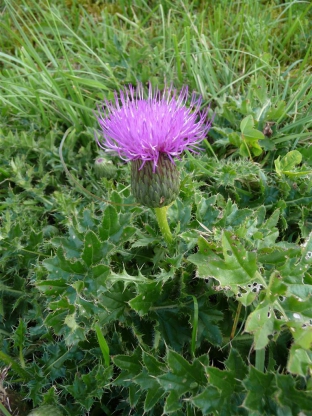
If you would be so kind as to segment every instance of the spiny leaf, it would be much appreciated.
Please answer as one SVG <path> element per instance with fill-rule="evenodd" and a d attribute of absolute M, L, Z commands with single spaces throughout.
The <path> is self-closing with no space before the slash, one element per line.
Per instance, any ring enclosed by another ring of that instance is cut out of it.
<path fill-rule="evenodd" d="M 69 278 L 71 274 L 83 275 L 86 271 L 85 265 L 79 261 L 71 261 L 65 258 L 63 251 L 61 247 L 59 247 L 56 253 L 56 256 L 50 259 L 43 260 L 43 264 L 49 272 L 49 276 L 51 279 L 55 279 L 59 280 L 61 278 Z"/>
<path fill-rule="evenodd" d="M 247 395 L 244 401 L 243 406 L 247 409 L 260 415 L 267 414 L 271 414 L 275 407 L 272 402 L 271 396 L 273 398 L 276 391 L 276 387 L 275 383 L 274 374 L 270 373 L 265 374 L 257 370 L 251 365 L 249 369 L 249 374 L 243 382 L 244 386 L 245 386 L 247 391 Z"/>
<path fill-rule="evenodd" d="M 301 391 L 295 388 L 295 382 L 293 378 L 289 375 L 283 375 L 277 373 L 275 376 L 276 380 L 276 384 L 278 389 L 277 397 L 279 402 L 282 406 L 286 406 L 290 408 L 294 414 L 299 414 L 299 412 L 307 412 L 311 413 L 312 405 L 312 393 L 308 392 Z"/>
<path fill-rule="evenodd" d="M 183 357 L 174 351 L 168 349 L 167 361 L 171 371 L 156 378 L 162 387 L 167 391 L 174 391 L 178 398 L 179 397 L 188 391 L 190 391 L 200 385 L 205 385 L 206 381 L 204 370 L 202 366 L 198 360 L 194 360 L 192 364 L 188 363 Z"/>
<path fill-rule="evenodd" d="M 160 282 L 150 282 L 144 285 L 140 284 L 137 285 L 137 290 L 139 294 L 128 303 L 140 316 L 147 314 L 150 308 L 158 299 L 162 288 Z"/>
<path fill-rule="evenodd" d="M 190 401 L 203 412 L 203 414 L 207 415 L 213 413 L 219 413 L 220 409 L 220 394 L 217 388 L 213 387 L 214 386 L 209 386 L 204 389 L 200 394 L 191 398 Z"/>
<path fill-rule="evenodd" d="M 236 237 L 228 231 L 224 231 L 222 237 L 222 247 L 224 259 L 208 254 L 199 253 L 189 256 L 189 260 L 198 266 L 199 276 L 205 278 L 211 276 L 218 280 L 222 286 L 230 286 L 235 291 L 235 286 L 249 283 L 253 281 L 264 281 L 257 270 L 256 253 L 252 252 L 247 252 L 240 242 L 235 241 Z"/>
<path fill-rule="evenodd" d="M 112 236 L 119 231 L 120 227 L 118 219 L 118 215 L 115 208 L 111 205 L 108 205 L 103 213 L 103 217 L 102 222 L 99 228 L 99 235 L 102 241 L 106 241 Z"/>
<path fill-rule="evenodd" d="M 90 230 L 85 234 L 84 247 L 81 257 L 85 262 L 89 266 L 94 265 L 99 262 L 104 260 L 110 248 L 109 244 L 106 242 L 102 243 L 97 236 L 93 231 Z"/>

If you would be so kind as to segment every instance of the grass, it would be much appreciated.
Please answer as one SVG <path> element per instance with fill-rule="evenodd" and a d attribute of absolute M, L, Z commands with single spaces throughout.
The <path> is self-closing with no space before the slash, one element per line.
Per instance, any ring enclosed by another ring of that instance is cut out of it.
<path fill-rule="evenodd" d="M 312 365 L 311 298 L 312 166 L 311 138 L 312 90 L 311 62 L 312 4 L 307 1 L 229 1 L 109 1 L 76 0 L 45 2 L 14 0 L 1 5 L 0 40 L 0 279 L 0 336 L 3 377 L 2 413 L 13 414 L 4 401 L 12 392 L 30 408 L 45 404 L 56 405 L 65 415 L 191 414 L 311 414 L 311 375 Z M 214 123 L 200 155 L 187 154 L 177 163 L 181 171 L 181 195 L 167 212 L 175 245 L 168 250 L 152 210 L 136 205 L 130 193 L 129 167 L 112 156 L 114 172 L 99 178 L 94 169 L 94 160 L 100 153 L 93 136 L 98 128 L 95 113 L 104 99 L 113 99 L 115 90 L 140 82 L 161 88 L 171 83 L 178 89 L 185 84 L 203 96 L 203 109 L 209 105 Z M 59 154 L 60 145 L 66 166 L 73 179 L 67 174 Z"/>

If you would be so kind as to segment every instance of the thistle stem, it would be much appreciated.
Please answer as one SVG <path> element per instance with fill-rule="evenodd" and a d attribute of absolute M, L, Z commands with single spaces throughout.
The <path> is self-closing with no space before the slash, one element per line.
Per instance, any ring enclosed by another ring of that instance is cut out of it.
<path fill-rule="evenodd" d="M 264 372 L 265 358 L 265 348 L 261 348 L 263 349 L 256 350 L 255 354 L 255 366 L 258 371 Z"/>
<path fill-rule="evenodd" d="M 167 244 L 168 244 L 169 247 L 173 242 L 173 238 L 170 230 L 167 218 L 167 211 L 169 207 L 170 206 L 166 206 L 164 207 L 158 208 L 154 208 L 159 227 Z"/>

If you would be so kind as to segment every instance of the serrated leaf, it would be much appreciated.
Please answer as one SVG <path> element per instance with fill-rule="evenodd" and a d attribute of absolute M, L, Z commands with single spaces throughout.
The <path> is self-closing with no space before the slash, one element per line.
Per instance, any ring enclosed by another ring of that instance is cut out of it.
<path fill-rule="evenodd" d="M 42 292 L 46 294 L 46 295 L 53 296 L 59 295 L 67 291 L 68 291 L 69 287 L 68 284 L 65 279 L 61 279 L 57 280 L 48 280 L 36 283 L 36 287 Z"/>
<path fill-rule="evenodd" d="M 128 305 L 128 301 L 133 297 L 133 292 L 125 287 L 122 282 L 118 282 L 111 287 L 109 291 L 99 294 L 99 304 L 106 310 L 99 312 L 99 316 L 100 324 L 104 325 L 117 319 L 119 319 L 121 322 L 125 320 L 127 314 L 126 309 L 130 310 Z"/>
<path fill-rule="evenodd" d="M 140 386 L 142 390 L 161 390 L 161 391 L 163 395 L 163 391 L 164 390 L 160 389 L 159 383 L 156 381 L 155 377 L 153 377 L 148 373 L 147 369 L 143 368 L 142 372 L 136 376 L 133 380 L 136 383 Z"/>
<path fill-rule="evenodd" d="M 50 259 L 45 259 L 43 262 L 44 267 L 49 271 L 49 278 L 52 279 L 60 280 L 60 278 L 69 278 L 70 276 L 75 274 L 80 275 L 84 275 L 86 269 L 84 265 L 79 261 L 72 261 L 64 257 L 64 254 L 61 248 L 58 248 L 57 253 L 56 251 L 56 256 Z"/>
<path fill-rule="evenodd" d="M 295 389 L 295 381 L 291 375 L 286 375 L 276 374 L 276 383 L 278 390 L 278 400 L 283 406 L 287 406 L 292 410 L 292 414 L 299 414 L 299 412 L 304 412 L 306 411 L 311 412 L 312 406 L 312 394 L 299 390 Z"/>
<path fill-rule="evenodd" d="M 126 242 L 128 242 L 130 241 L 132 236 L 135 234 L 136 230 L 136 228 L 131 226 L 127 226 L 119 229 L 119 231 L 113 235 L 113 236 L 109 239 L 120 247 Z"/>
<path fill-rule="evenodd" d="M 153 355 L 143 351 L 142 355 L 143 361 L 143 362 L 149 373 L 150 374 L 154 376 L 157 376 L 161 374 L 165 371 L 165 365 L 161 362 L 156 359 Z"/>
<path fill-rule="evenodd" d="M 15 348 L 23 348 L 25 340 L 26 340 L 26 335 L 27 327 L 23 319 L 19 318 L 19 323 L 13 334 L 12 338 L 13 340 L 13 344 Z"/>
<path fill-rule="evenodd" d="M 171 371 L 158 377 L 157 378 L 159 384 L 163 387 L 165 391 L 174 391 L 179 397 L 188 391 L 192 391 L 192 390 L 200 385 L 206 385 L 206 379 L 203 367 L 197 359 L 191 364 L 175 351 L 168 350 L 167 361 Z"/>
<path fill-rule="evenodd" d="M 166 399 L 166 400 L 164 408 L 164 412 L 165 414 L 169 414 L 174 412 L 176 414 L 177 411 L 182 408 L 182 404 L 179 400 L 179 395 L 177 391 L 173 390 L 172 389 Z"/>
<path fill-rule="evenodd" d="M 15 372 L 24 381 L 32 380 L 33 378 L 33 374 L 27 370 L 26 370 L 13 358 L 7 354 L 3 351 L 0 351 L 0 360 L 3 365 L 3 363 L 5 364 Z"/>
<path fill-rule="evenodd" d="M 223 370 L 214 367 L 210 367 L 207 369 L 208 379 L 210 384 L 218 389 L 220 393 L 220 397 L 224 400 L 228 398 L 233 394 L 236 382 L 234 373 L 229 371 Z"/>
<path fill-rule="evenodd" d="M 160 282 L 150 282 L 144 285 L 140 284 L 137 285 L 137 290 L 139 294 L 128 303 L 140 316 L 147 314 L 150 308 L 158 299 L 162 288 Z"/>
<path fill-rule="evenodd" d="M 216 388 L 212 386 L 208 386 L 210 387 L 205 388 L 200 394 L 191 398 L 190 401 L 192 403 L 201 410 L 204 415 L 208 415 L 213 413 L 215 412 L 219 413 L 220 409 L 220 394 L 217 388 Z"/>
<path fill-rule="evenodd" d="M 109 266 L 103 264 L 100 264 L 93 266 L 90 271 L 93 279 L 96 279 L 98 285 L 100 285 L 104 286 L 108 276 L 109 276 L 110 272 L 110 270 Z"/>
<path fill-rule="evenodd" d="M 166 368 L 163 363 L 157 360 L 154 356 L 143 351 L 142 356 L 143 362 L 146 368 L 143 368 L 142 372 L 135 377 L 134 380 L 135 383 L 139 384 L 142 390 L 148 390 L 146 396 L 144 403 L 144 409 L 146 412 L 152 409 L 155 405 L 161 398 L 164 394 L 164 390 L 160 386 L 155 376 L 157 376 L 165 372 Z"/>
<path fill-rule="evenodd" d="M 191 335 L 191 330 L 187 321 L 184 316 L 180 313 L 178 308 L 173 308 L 171 309 L 161 309 L 154 311 L 153 316 L 157 322 L 155 327 L 157 331 L 161 334 L 163 341 L 168 345 L 173 348 L 177 351 L 181 350 L 186 342 L 188 342 Z"/>
<path fill-rule="evenodd" d="M 153 409 L 157 402 L 163 397 L 164 393 L 163 389 L 160 388 L 158 382 L 156 386 L 155 384 L 155 388 L 148 390 L 144 403 L 144 411 L 147 412 Z"/>
<path fill-rule="evenodd" d="M 104 242 L 108 240 L 108 239 L 120 230 L 120 226 L 118 218 L 118 214 L 116 210 L 112 205 L 108 205 L 105 210 L 103 214 L 103 217 L 102 222 L 99 228 L 99 233 L 100 239 Z"/>
<path fill-rule="evenodd" d="M 70 227 L 69 228 L 69 236 L 67 237 L 54 237 L 51 241 L 53 245 L 57 247 L 61 246 L 63 249 L 67 258 L 71 259 L 74 258 L 79 258 L 81 253 L 81 250 L 83 246 L 83 241 L 81 240 L 81 236 L 74 228 Z"/>
<path fill-rule="evenodd" d="M 243 403 L 243 406 L 250 411 L 255 412 L 256 415 L 260 415 L 271 414 L 271 396 L 275 397 L 274 396 L 276 389 L 275 383 L 274 374 L 268 373 L 263 373 L 257 370 L 253 366 L 249 366 L 249 374 L 243 382 L 244 386 L 245 386 L 247 391 L 247 395 Z"/>
<path fill-rule="evenodd" d="M 230 353 L 228 357 L 224 363 L 227 369 L 227 370 L 231 371 L 234 375 L 235 379 L 239 380 L 243 380 L 244 379 L 248 372 L 248 368 L 246 364 L 244 362 L 239 353 L 235 348 L 231 348 Z"/>
<path fill-rule="evenodd" d="M 303 324 L 295 325 L 292 323 L 288 323 L 288 326 L 291 328 L 293 337 L 294 337 L 295 343 L 298 346 L 307 350 L 311 349 L 312 347 L 312 327 L 311 325 Z"/>
<path fill-rule="evenodd" d="M 133 408 L 137 405 L 141 395 L 142 395 L 142 392 L 138 386 L 134 384 L 130 384 L 129 387 L 129 403 L 131 407 L 132 408 Z"/>
<path fill-rule="evenodd" d="M 141 351 L 138 347 L 132 355 L 117 355 L 111 358 L 116 366 L 117 366 L 122 370 L 120 374 L 114 382 L 115 385 L 126 386 L 130 386 L 133 382 L 134 378 L 140 374 L 142 369 L 141 361 Z"/>
<path fill-rule="evenodd" d="M 224 259 L 213 256 L 210 254 L 206 255 L 199 253 L 189 256 L 189 261 L 197 265 L 199 276 L 205 278 L 211 276 L 218 280 L 222 286 L 229 286 L 234 290 L 236 285 L 243 285 L 255 280 L 259 282 L 263 280 L 260 275 L 257 269 L 256 257 L 256 253 L 252 252 L 247 252 L 243 246 L 239 242 L 235 241 L 235 237 L 229 232 L 225 231 L 222 236 L 222 247 Z"/>
<path fill-rule="evenodd" d="M 81 341 L 85 339 L 85 333 L 84 329 L 79 326 L 76 320 L 76 315 L 74 312 L 73 314 L 69 314 L 65 317 L 64 324 L 67 325 L 70 330 L 66 332 L 64 336 L 65 340 L 65 344 L 68 346 L 74 345 Z"/>
<path fill-rule="evenodd" d="M 68 310 L 60 309 L 62 310 L 57 310 L 49 314 L 45 320 L 45 325 L 53 327 L 55 334 L 59 335 L 63 335 L 66 330 L 65 326 L 64 328 L 64 323 L 67 316 L 69 312 Z"/>
<path fill-rule="evenodd" d="M 108 251 L 108 246 L 106 242 L 102 243 L 97 236 L 93 231 L 89 230 L 85 235 L 83 251 L 81 257 L 85 262 L 89 266 L 93 265 L 99 262 L 104 259 Z"/>
<path fill-rule="evenodd" d="M 109 383 L 111 379 L 112 375 L 112 367 L 105 368 L 101 365 L 96 365 L 87 373 L 81 375 L 79 372 L 76 372 L 75 378 L 72 385 L 65 386 L 65 388 L 74 398 L 77 402 L 83 406 L 86 410 L 90 410 L 96 397 L 99 401 L 103 395 L 103 390 Z"/>

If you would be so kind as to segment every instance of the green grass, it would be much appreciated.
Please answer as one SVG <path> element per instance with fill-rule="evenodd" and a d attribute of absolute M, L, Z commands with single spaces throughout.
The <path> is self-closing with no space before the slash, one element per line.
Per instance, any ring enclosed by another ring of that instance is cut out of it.
<path fill-rule="evenodd" d="M 11 367 L 2 385 L 10 388 L 32 408 L 44 404 L 56 404 L 66 415 L 185 415 L 312 414 L 311 378 L 312 364 L 311 254 L 312 210 L 312 86 L 311 64 L 312 4 L 308 1 L 229 1 L 96 1 L 89 0 L 47 1 L 6 1 L 0 7 L 0 317 L 1 367 Z M 161 88 L 171 83 L 178 89 L 185 85 L 203 96 L 203 109 L 209 105 L 214 124 L 199 156 L 187 153 L 177 164 L 181 171 L 181 195 L 167 212 L 174 243 L 168 250 L 152 210 L 136 205 L 130 191 L 130 168 L 115 157 L 110 158 L 115 168 L 113 175 L 99 178 L 94 170 L 94 160 L 100 152 L 93 137 L 98 128 L 95 112 L 104 99 L 113 99 L 115 90 L 140 82 Z M 68 175 L 58 152 L 62 141 L 62 155 L 69 171 Z"/>

